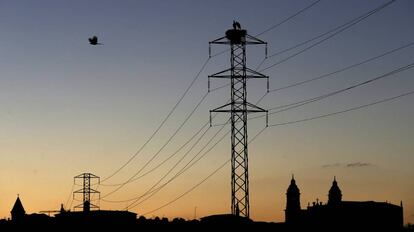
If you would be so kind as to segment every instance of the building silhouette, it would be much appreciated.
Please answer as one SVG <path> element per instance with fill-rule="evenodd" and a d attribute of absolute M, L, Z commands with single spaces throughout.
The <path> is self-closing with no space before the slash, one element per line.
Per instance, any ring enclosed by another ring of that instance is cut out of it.
<path fill-rule="evenodd" d="M 27 214 L 21 201 L 19 196 L 17 196 L 17 198 L 11 210 L 11 222 L 10 220 L 11 225 L 19 226 L 20 228 L 23 226 L 35 226 L 47 224 L 51 222 L 52 220 L 50 217 L 44 214 L 39 214 L 35 213 L 31 214 Z"/>
<path fill-rule="evenodd" d="M 137 214 L 132 212 L 127 211 L 109 210 L 91 210 L 91 203 L 88 201 L 83 202 L 83 203 L 83 211 L 73 211 L 65 210 L 62 205 L 59 213 L 55 215 L 55 220 L 59 225 L 68 226 L 73 226 L 75 225 L 82 226 L 86 225 L 91 226 L 122 226 L 126 227 L 136 224 Z"/>
<path fill-rule="evenodd" d="M 230 214 L 209 215 L 199 219 L 187 220 L 180 218 L 175 218 L 171 221 L 167 218 L 146 218 L 135 213 L 127 211 L 101 210 L 90 210 L 88 201 L 84 202 L 85 206 L 82 211 L 75 211 L 65 210 L 62 204 L 60 210 L 52 211 L 42 211 L 57 213 L 52 216 L 40 213 L 27 214 L 21 200 L 18 196 L 11 210 L 11 220 L 0 219 L 0 231 L 47 230 L 55 231 L 80 229 L 85 230 L 127 230 L 131 229 L 144 231 L 155 230 L 189 231 L 208 230 L 230 227 L 234 229 L 239 229 L 257 231 L 279 231 L 283 232 L 296 231 L 404 231 L 413 231 L 414 227 L 403 227 L 403 209 L 402 202 L 399 206 L 386 202 L 362 201 L 343 201 L 342 192 L 335 177 L 328 193 L 328 198 L 325 204 L 318 200 L 304 209 L 301 208 L 300 196 L 301 192 L 293 175 L 286 193 L 285 222 L 266 222 L 254 221 L 246 217 Z"/>
<path fill-rule="evenodd" d="M 331 187 L 329 191 L 328 198 L 328 204 L 331 205 L 337 205 L 341 203 L 342 201 L 342 193 L 337 183 L 336 178 L 335 176 Z"/>
<path fill-rule="evenodd" d="M 287 190 L 286 197 L 287 197 L 285 213 L 285 221 L 288 227 L 321 229 L 325 230 L 330 229 L 335 230 L 342 229 L 379 230 L 396 231 L 403 228 L 403 210 L 402 201 L 400 206 L 385 202 L 363 201 L 342 201 L 342 194 L 335 177 L 328 194 L 328 202 L 324 204 L 318 200 L 310 205 L 305 209 L 301 209 L 300 202 L 300 191 L 293 176 L 291 182 Z"/>
<path fill-rule="evenodd" d="M 290 223 L 295 222 L 300 218 L 301 218 L 300 213 L 301 215 L 300 196 L 300 191 L 296 184 L 296 182 L 294 178 L 294 176 L 292 176 L 291 182 L 288 188 L 286 193 L 287 199 L 285 213 L 285 221 Z"/>
<path fill-rule="evenodd" d="M 26 214 L 25 210 L 22 204 L 19 196 L 17 196 L 17 198 L 12 208 L 11 213 L 11 217 L 12 221 L 19 222 L 19 221 L 23 221 Z"/>

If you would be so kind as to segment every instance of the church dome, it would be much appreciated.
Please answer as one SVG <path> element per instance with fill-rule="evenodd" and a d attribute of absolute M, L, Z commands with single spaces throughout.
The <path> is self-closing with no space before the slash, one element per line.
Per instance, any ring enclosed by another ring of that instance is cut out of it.
<path fill-rule="evenodd" d="M 329 191 L 329 195 L 328 204 L 336 204 L 342 201 L 342 194 L 335 177 L 334 178 L 334 179 L 331 187 Z"/>
<path fill-rule="evenodd" d="M 294 177 L 292 176 L 291 182 L 287 190 L 287 194 L 298 194 L 300 192 L 299 189 L 296 184 Z"/>

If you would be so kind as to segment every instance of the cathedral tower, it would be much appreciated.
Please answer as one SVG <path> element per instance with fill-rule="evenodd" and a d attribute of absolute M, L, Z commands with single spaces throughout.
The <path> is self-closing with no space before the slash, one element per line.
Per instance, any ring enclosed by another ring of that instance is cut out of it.
<path fill-rule="evenodd" d="M 342 200 L 342 194 L 340 188 L 339 189 L 335 176 L 331 187 L 331 189 L 330 187 L 328 198 L 329 196 L 328 203 L 330 205 L 338 205 Z"/>
<path fill-rule="evenodd" d="M 292 177 L 291 182 L 288 188 L 286 193 L 287 199 L 285 213 L 285 219 L 286 223 L 291 223 L 297 221 L 299 217 L 301 211 L 300 200 L 300 192 L 298 187 L 297 186 L 293 174 Z"/>

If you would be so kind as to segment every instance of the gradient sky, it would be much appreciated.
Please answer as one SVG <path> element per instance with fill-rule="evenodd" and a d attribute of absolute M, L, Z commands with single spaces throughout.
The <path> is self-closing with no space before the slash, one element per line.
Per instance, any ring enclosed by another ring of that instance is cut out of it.
<path fill-rule="evenodd" d="M 177 1 L 17 0 L 0 0 L 0 217 L 7 217 L 18 193 L 28 213 L 56 209 L 68 199 L 75 174 L 90 172 L 105 178 L 128 160 L 153 132 L 188 86 L 208 57 L 208 42 L 222 36 L 236 18 L 251 35 L 260 33 L 313 2 L 309 0 L 247 1 Z M 343 191 L 343 200 L 370 200 L 404 204 L 405 222 L 414 223 L 414 123 L 413 95 L 342 115 L 290 125 L 269 128 L 249 146 L 251 215 L 254 220 L 284 221 L 285 193 L 293 173 L 302 192 L 302 207 L 318 199 L 324 203 L 334 175 Z M 400 0 L 339 35 L 276 67 L 266 70 L 272 89 L 327 73 L 414 41 L 414 1 Z M 269 43 L 269 53 L 289 47 L 346 22 L 382 4 L 386 0 L 323 0 L 312 8 L 288 22 L 259 37 Z M 414 46 L 323 80 L 269 94 L 260 104 L 265 109 L 324 94 L 377 76 L 413 62 Z M 413 69 L 336 96 L 270 117 L 270 124 L 295 120 L 354 107 L 414 90 Z M 192 218 L 197 207 L 197 217 L 230 212 L 230 165 L 226 167 L 190 194 L 171 205 L 147 216 L 157 216 Z M 134 174 L 164 143 L 207 91 L 207 75 L 220 71 L 229 65 L 229 55 L 225 54 L 211 59 L 191 90 L 167 123 L 136 159 L 107 183 L 119 183 Z M 230 138 L 228 137 L 195 166 L 151 199 L 131 210 L 141 214 L 161 206 L 196 184 L 230 157 Z M 209 119 L 209 110 L 226 102 L 229 97 L 229 88 L 211 93 L 185 126 L 148 168 L 154 167 L 179 147 Z M 184 153 L 182 152 L 158 170 L 110 195 L 108 200 L 123 200 L 141 194 L 164 174 Z M 259 80 L 249 82 L 249 100 L 254 103 L 265 91 L 265 83 Z M 263 47 L 248 47 L 248 65 L 253 68 L 263 59 Z M 251 137 L 264 127 L 263 119 L 249 122 L 249 133 Z M 101 203 L 101 209 L 123 209 L 127 203 Z M 91 47 L 86 39 L 96 34 L 104 45 Z M 282 55 L 266 60 L 264 68 L 287 56 Z M 115 188 L 102 186 L 99 190 L 104 195 Z M 219 115 L 214 123 L 224 122 L 229 115 Z M 216 87 L 226 83 L 216 79 L 212 84 Z M 225 47 L 215 46 L 212 53 L 222 51 Z M 206 134 L 212 137 L 218 126 Z M 195 152 L 208 141 L 203 139 Z"/>

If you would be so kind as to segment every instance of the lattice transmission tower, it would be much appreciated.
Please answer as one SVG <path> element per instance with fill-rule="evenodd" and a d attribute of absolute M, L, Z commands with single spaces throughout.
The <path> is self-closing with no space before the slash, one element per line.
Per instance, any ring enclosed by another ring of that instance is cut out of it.
<path fill-rule="evenodd" d="M 209 52 L 211 58 L 211 44 L 222 44 L 230 46 L 230 68 L 216 73 L 212 75 L 208 76 L 208 87 L 210 92 L 210 78 L 226 78 L 230 79 L 231 93 L 231 99 L 229 103 L 214 109 L 210 111 L 210 125 L 211 123 L 211 112 L 225 112 L 230 113 L 231 131 L 231 214 L 249 217 L 249 185 L 248 162 L 248 146 L 247 119 L 248 113 L 255 113 L 262 112 L 266 113 L 266 125 L 267 123 L 267 115 L 268 111 L 253 104 L 247 101 L 247 79 L 260 78 L 267 79 L 267 92 L 269 88 L 268 76 L 246 67 L 246 45 L 258 45 L 262 44 L 266 46 L 266 54 L 267 52 L 267 43 L 248 34 L 246 30 L 241 29 L 239 22 L 233 22 L 233 28 L 226 31 L 225 36 L 209 42 L 210 47 Z"/>
<path fill-rule="evenodd" d="M 91 188 L 91 180 L 96 178 L 98 185 L 101 179 L 97 176 L 93 174 L 89 173 L 83 173 L 74 177 L 74 184 L 77 184 L 77 180 L 81 178 L 83 185 L 82 183 L 83 188 L 80 189 L 73 192 L 73 197 L 75 200 L 75 195 L 78 194 L 82 194 L 83 198 L 83 202 L 73 208 L 78 209 L 83 209 L 83 212 L 88 212 L 92 209 L 96 209 L 99 210 L 99 206 L 91 203 L 91 193 L 94 194 L 98 194 L 98 199 L 100 199 L 100 192 L 96 190 Z"/>

